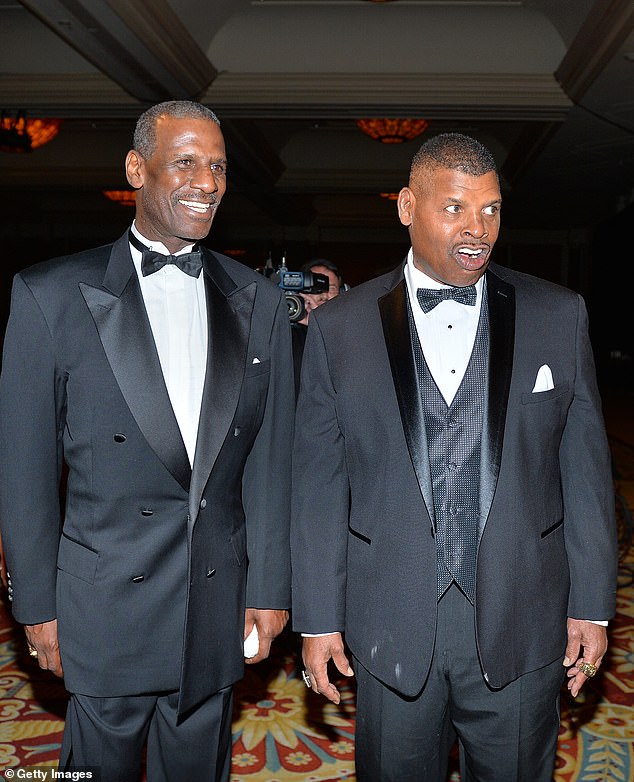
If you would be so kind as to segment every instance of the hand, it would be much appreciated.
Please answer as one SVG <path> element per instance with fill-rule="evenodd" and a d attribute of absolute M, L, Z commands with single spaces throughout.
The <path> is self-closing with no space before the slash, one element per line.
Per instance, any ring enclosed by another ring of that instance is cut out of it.
<path fill-rule="evenodd" d="M 63 674 L 62 664 L 60 658 L 57 631 L 57 620 L 52 620 L 41 624 L 31 625 L 25 625 L 25 632 L 28 644 L 30 649 L 34 649 L 38 652 L 37 660 L 39 667 L 45 670 L 49 670 L 57 676 L 62 678 Z"/>
<path fill-rule="evenodd" d="M 257 628 L 259 640 L 259 646 L 257 654 L 253 657 L 244 659 L 246 664 L 253 664 L 262 661 L 268 657 L 273 639 L 281 633 L 288 621 L 289 615 L 288 611 L 283 610 L 246 608 L 245 615 L 244 639 L 246 639 L 255 625 Z"/>
<path fill-rule="evenodd" d="M 341 633 L 334 633 L 328 635 L 303 638 L 303 659 L 305 670 L 311 680 L 313 691 L 321 694 L 334 703 L 339 705 L 341 698 L 340 693 L 334 685 L 329 681 L 327 667 L 329 660 L 332 659 L 338 671 L 345 676 L 355 675 L 345 654 L 343 641 Z"/>
<path fill-rule="evenodd" d="M 585 683 L 588 677 L 579 670 L 578 666 L 583 662 L 592 664 L 599 668 L 607 648 L 607 628 L 588 621 L 569 618 L 567 622 L 568 640 L 563 664 L 567 667 L 571 666 L 567 673 L 569 679 L 568 688 L 573 697 L 576 697 Z M 583 646 L 583 654 L 580 653 Z"/>

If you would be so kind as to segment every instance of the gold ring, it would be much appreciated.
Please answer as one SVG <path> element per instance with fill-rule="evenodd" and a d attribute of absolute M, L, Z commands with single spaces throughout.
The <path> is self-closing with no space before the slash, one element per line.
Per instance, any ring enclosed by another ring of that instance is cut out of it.
<path fill-rule="evenodd" d="M 590 678 L 594 677 L 597 672 L 597 666 L 586 662 L 584 662 L 578 665 L 578 670 L 582 673 L 587 677 Z"/>
<path fill-rule="evenodd" d="M 36 658 L 38 657 L 38 653 L 36 649 L 32 647 L 29 647 L 29 654 L 32 658 Z"/>

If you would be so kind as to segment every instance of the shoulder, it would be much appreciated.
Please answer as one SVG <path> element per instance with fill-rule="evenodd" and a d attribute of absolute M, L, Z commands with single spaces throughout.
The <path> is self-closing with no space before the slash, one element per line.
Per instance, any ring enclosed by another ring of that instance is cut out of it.
<path fill-rule="evenodd" d="M 207 249 L 206 253 L 211 262 L 212 275 L 216 280 L 217 284 L 223 289 L 227 287 L 242 288 L 254 283 L 257 287 L 259 297 L 276 302 L 280 300 L 282 294 L 280 288 L 262 275 L 234 259 L 220 253 Z"/>
<path fill-rule="evenodd" d="M 80 281 L 90 282 L 97 279 L 102 278 L 109 259 L 113 244 L 103 246 L 60 257 L 53 258 L 36 264 L 16 274 L 16 280 L 20 280 L 35 293 L 40 291 L 44 292 L 73 285 Z"/>
<path fill-rule="evenodd" d="M 537 301 L 545 299 L 549 301 L 558 300 L 562 302 L 578 302 L 580 295 L 568 288 L 544 279 L 493 264 L 490 264 L 489 271 L 492 275 L 513 286 L 517 295 Z"/>
<path fill-rule="evenodd" d="M 371 279 L 351 289 L 320 306 L 311 317 L 318 316 L 320 321 L 324 319 L 355 316 L 365 312 L 375 311 L 378 300 L 396 287 L 403 280 L 402 265 L 387 273 Z"/>

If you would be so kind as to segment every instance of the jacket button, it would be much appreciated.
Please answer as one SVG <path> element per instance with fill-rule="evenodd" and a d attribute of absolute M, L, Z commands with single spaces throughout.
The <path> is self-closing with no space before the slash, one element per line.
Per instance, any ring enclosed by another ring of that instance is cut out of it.
<path fill-rule="evenodd" d="M 134 577 L 130 580 L 134 583 L 140 583 L 144 581 L 144 575 L 138 575 Z"/>
<path fill-rule="evenodd" d="M 116 443 L 121 443 L 125 442 L 127 438 L 124 434 L 120 433 L 116 433 L 113 438 Z"/>
<path fill-rule="evenodd" d="M 213 577 L 215 575 L 216 571 L 216 569 L 208 569 L 206 573 L 206 577 L 209 578 Z"/>
<path fill-rule="evenodd" d="M 147 517 L 149 517 L 153 515 L 153 510 L 152 510 L 148 508 L 144 508 L 146 509 L 142 509 L 141 512 L 142 516 Z"/>
<path fill-rule="evenodd" d="M 200 503 L 200 508 L 205 510 L 207 503 L 206 499 L 203 498 Z"/>
<path fill-rule="evenodd" d="M 239 427 L 235 427 L 233 433 L 234 437 L 240 436 L 239 435 L 241 431 L 241 430 Z"/>

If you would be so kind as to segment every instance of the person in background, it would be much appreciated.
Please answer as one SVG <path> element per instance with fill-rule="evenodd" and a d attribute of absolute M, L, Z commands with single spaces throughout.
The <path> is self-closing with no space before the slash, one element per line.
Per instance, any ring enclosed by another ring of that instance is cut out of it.
<path fill-rule="evenodd" d="M 130 229 L 113 244 L 37 265 L 15 276 L 0 386 L 0 519 L 16 619 L 24 625 L 30 652 L 42 668 L 63 677 L 70 696 L 59 768 L 97 768 L 103 781 L 137 782 L 147 739 L 147 782 L 228 781 L 231 765 L 231 685 L 242 676 L 245 653 L 253 663 L 263 660 L 288 619 L 290 580 L 288 541 L 293 394 L 292 363 L 287 307 L 277 287 L 231 259 L 195 245 L 207 235 L 227 187 L 227 154 L 218 118 L 206 107 L 186 100 L 156 104 L 139 118 L 125 166 L 128 182 L 136 191 L 136 217 Z M 60 477 L 64 462 L 68 472 L 65 504 L 60 515 Z"/>
<path fill-rule="evenodd" d="M 304 325 L 308 324 L 310 312 L 329 300 L 334 298 L 340 294 L 344 289 L 343 280 L 338 268 L 333 262 L 326 259 L 317 258 L 305 263 L 302 267 L 301 271 L 305 272 L 309 271 L 325 275 L 329 281 L 329 290 L 316 294 L 302 293 L 305 303 L 306 313 L 305 317 L 298 322 Z"/>
<path fill-rule="evenodd" d="M 445 782 L 449 750 L 456 734 L 460 741 L 462 779 L 468 782 L 552 782 L 559 720 L 558 701 L 565 668 L 573 697 L 599 668 L 607 647 L 606 625 L 615 610 L 617 556 L 611 471 L 583 300 L 573 291 L 490 263 L 500 224 L 501 195 L 494 158 L 479 142 L 461 134 L 442 134 L 427 141 L 414 157 L 408 185 L 398 193 L 399 221 L 408 228 L 412 248 L 400 269 L 366 283 L 310 315 L 297 412 L 292 517 L 293 624 L 303 637 L 304 682 L 336 704 L 341 698 L 327 671 L 330 659 L 342 675 L 353 675 L 344 641 L 351 653 L 357 682 L 356 763 L 358 782 Z"/>
<path fill-rule="evenodd" d="M 347 289 L 343 282 L 340 272 L 334 263 L 326 259 L 315 259 L 306 263 L 302 267 L 301 272 L 313 272 L 327 276 L 329 283 L 328 291 L 313 294 L 305 293 L 300 294 L 304 301 L 305 313 L 303 317 L 291 324 L 294 365 L 295 389 L 296 397 L 299 390 L 302 360 L 306 337 L 306 333 L 310 312 Z"/>

